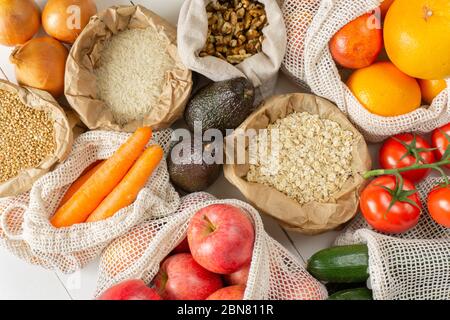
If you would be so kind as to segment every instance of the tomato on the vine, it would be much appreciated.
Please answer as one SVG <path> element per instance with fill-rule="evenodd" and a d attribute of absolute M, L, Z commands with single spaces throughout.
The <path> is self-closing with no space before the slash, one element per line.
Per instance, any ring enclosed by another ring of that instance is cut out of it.
<path fill-rule="evenodd" d="M 421 212 L 421 204 L 417 193 L 414 184 L 408 180 L 386 175 L 387 176 L 381 176 L 373 180 L 363 191 L 360 198 L 360 208 L 363 215 L 369 224 L 377 231 L 388 233 L 402 233 L 414 227 L 418 223 Z"/>
<path fill-rule="evenodd" d="M 384 169 L 397 169 L 411 166 L 417 163 L 422 164 L 429 164 L 435 162 L 435 157 L 428 142 L 423 137 L 409 133 L 405 133 L 394 136 L 386 140 L 382 146 L 379 153 L 379 160 L 380 166 Z M 414 183 L 423 179 L 430 173 L 431 169 L 418 169 L 400 173 L 402 176 Z"/>
<path fill-rule="evenodd" d="M 436 149 L 434 152 L 437 159 L 440 160 L 442 159 L 449 145 L 450 141 L 450 123 L 447 124 L 434 130 L 431 137 L 432 145 Z M 446 165 L 447 168 L 450 168 L 450 165 Z"/>
<path fill-rule="evenodd" d="M 438 185 L 432 189 L 428 196 L 427 204 L 428 210 L 432 218 L 439 224 L 448 228 L 450 228 L 450 185 Z"/>

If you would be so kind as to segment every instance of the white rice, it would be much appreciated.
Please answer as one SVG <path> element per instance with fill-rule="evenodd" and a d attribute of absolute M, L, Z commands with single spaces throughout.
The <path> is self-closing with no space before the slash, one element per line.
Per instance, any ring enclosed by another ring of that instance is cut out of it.
<path fill-rule="evenodd" d="M 141 120 L 159 100 L 165 80 L 165 75 L 174 65 L 174 61 L 166 50 L 167 40 L 161 39 L 151 27 L 146 29 L 131 29 L 125 30 L 113 36 L 106 42 L 101 54 L 99 67 L 95 71 L 97 82 L 97 89 L 98 97 L 107 104 L 112 112 L 116 122 L 122 125 L 135 120 Z"/>

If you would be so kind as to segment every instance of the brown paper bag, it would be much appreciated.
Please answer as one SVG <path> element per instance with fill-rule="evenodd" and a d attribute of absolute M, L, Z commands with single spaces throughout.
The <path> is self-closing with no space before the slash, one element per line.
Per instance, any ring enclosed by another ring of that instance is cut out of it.
<path fill-rule="evenodd" d="M 190 94 L 192 87 L 192 72 L 183 65 L 178 54 L 176 44 L 176 28 L 151 11 L 139 5 L 137 6 L 113 6 L 93 17 L 75 42 L 70 52 L 66 65 L 65 88 L 65 94 L 71 106 L 79 115 L 84 124 L 90 129 L 105 129 L 129 132 L 134 132 L 139 126 L 150 126 L 154 129 L 161 129 L 166 128 L 181 117 Z M 159 101 L 142 120 L 130 122 L 123 126 L 117 124 L 105 102 L 98 99 L 96 85 L 96 78 L 94 71 L 99 61 L 104 42 L 118 32 L 134 28 L 152 28 L 162 37 L 169 41 L 167 50 L 175 62 L 173 69 L 166 73 L 166 80 Z"/>
<path fill-rule="evenodd" d="M 249 170 L 249 164 L 240 165 L 228 164 L 224 166 L 225 177 L 243 193 L 246 199 L 262 211 L 274 217 L 287 229 L 306 234 L 317 234 L 337 228 L 351 219 L 357 213 L 360 191 L 366 183 L 360 174 L 371 168 L 371 161 L 367 146 L 361 134 L 356 130 L 345 116 L 331 103 L 324 99 L 312 95 L 302 94 L 290 94 L 272 97 L 242 123 L 239 129 L 265 129 L 270 124 L 294 112 L 307 112 L 311 114 L 317 114 L 323 119 L 329 119 L 338 123 L 342 128 L 353 132 L 356 139 L 352 153 L 352 174 L 338 194 L 334 195 L 336 203 L 323 203 L 313 202 L 302 205 L 273 188 L 265 185 L 247 182 L 246 177 Z M 242 132 L 236 132 L 225 139 L 227 143 L 237 143 L 239 135 L 245 134 Z M 247 138 L 245 144 L 247 159 L 249 142 Z M 232 159 L 236 158 L 236 154 L 226 155 Z"/>
<path fill-rule="evenodd" d="M 14 196 L 30 190 L 34 182 L 50 170 L 56 163 L 61 162 L 66 158 L 71 150 L 73 139 L 71 127 L 67 118 L 63 110 L 49 93 L 37 89 L 26 87 L 21 87 L 4 80 L 0 80 L 0 89 L 7 91 L 16 93 L 24 104 L 32 108 L 40 110 L 44 110 L 48 112 L 50 119 L 54 121 L 55 139 L 56 148 L 54 153 L 43 160 L 39 166 L 35 168 L 31 168 L 21 171 L 19 175 L 11 179 L 0 184 L 0 197 Z"/>

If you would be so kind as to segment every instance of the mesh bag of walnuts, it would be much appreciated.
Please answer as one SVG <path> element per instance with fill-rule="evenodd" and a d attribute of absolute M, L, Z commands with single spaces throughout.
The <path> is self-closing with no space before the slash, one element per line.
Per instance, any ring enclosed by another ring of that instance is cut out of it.
<path fill-rule="evenodd" d="M 418 186 L 419 193 L 423 209 L 419 224 L 413 229 L 397 236 L 391 236 L 375 232 L 365 221 L 360 214 L 336 240 L 336 245 L 345 245 L 357 243 L 367 243 L 369 251 L 369 270 L 374 299 L 387 300 L 397 299 L 402 300 L 408 299 L 419 300 L 434 300 L 439 299 L 446 300 L 450 299 L 450 229 L 441 226 L 434 222 L 427 211 L 426 201 L 429 191 L 436 185 L 443 182 L 442 178 L 430 177 Z"/>
<path fill-rule="evenodd" d="M 235 0 L 231 1 L 215 0 L 185 0 L 179 16 L 178 27 L 178 48 L 184 64 L 189 68 L 215 81 L 220 81 L 243 77 L 248 78 L 257 90 L 257 98 L 266 98 L 272 94 L 276 84 L 279 69 L 285 53 L 286 43 L 286 34 L 282 15 L 278 3 L 274 0 Z"/>
<path fill-rule="evenodd" d="M 182 198 L 181 205 L 176 214 L 166 218 L 149 220 L 134 228 L 127 234 L 113 242 L 102 254 L 96 296 L 100 295 L 103 291 L 116 284 L 127 279 L 142 279 L 149 285 L 159 270 L 160 264 L 181 241 L 185 238 L 190 219 L 198 210 L 213 204 L 228 204 L 236 206 L 244 210 L 252 220 L 255 228 L 255 240 L 252 260 L 244 298 L 248 300 L 295 300 L 324 299 L 328 296 L 326 289 L 307 272 L 300 261 L 266 233 L 258 211 L 246 203 L 238 200 L 218 200 L 206 193 L 195 193 Z"/>
<path fill-rule="evenodd" d="M 422 133 L 429 132 L 438 127 L 450 122 L 450 80 L 447 78 L 447 89 L 435 98 L 431 106 L 424 106 L 404 115 L 392 117 L 382 117 L 369 112 L 361 105 L 342 80 L 337 67 L 330 53 L 328 44 L 335 33 L 352 20 L 378 7 L 382 1 L 378 0 L 339 0 L 335 1 L 327 0 L 307 0 L 303 1 L 293 0 L 283 0 L 282 10 L 286 26 L 288 39 L 286 53 L 282 66 L 282 70 L 294 79 L 296 83 L 320 96 L 324 97 L 336 103 L 340 110 L 346 114 L 354 124 L 359 127 L 367 140 L 377 142 L 395 134 L 412 131 Z"/>
<path fill-rule="evenodd" d="M 35 182 L 31 190 L 18 196 L 0 199 L 0 244 L 12 253 L 25 261 L 51 269 L 58 269 L 65 273 L 71 273 L 81 268 L 98 256 L 109 243 L 146 219 L 153 217 L 165 217 L 176 211 L 180 202 L 179 196 L 170 183 L 166 162 L 162 161 L 142 190 L 133 204 L 119 211 L 111 218 L 98 222 L 77 224 L 70 227 L 56 228 L 49 221 L 56 210 L 60 201 L 69 187 L 81 174 L 88 167 L 96 161 L 109 158 L 127 139 L 130 135 L 126 133 L 119 133 L 103 131 L 90 131 L 78 137 L 67 160 Z M 167 154 L 170 146 L 171 130 L 162 130 L 154 133 L 153 139 L 148 144 L 157 143 L 162 146 Z"/>

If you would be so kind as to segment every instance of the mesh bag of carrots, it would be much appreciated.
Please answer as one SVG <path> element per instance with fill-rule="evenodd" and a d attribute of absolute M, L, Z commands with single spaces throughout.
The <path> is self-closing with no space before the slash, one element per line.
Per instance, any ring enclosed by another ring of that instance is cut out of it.
<path fill-rule="evenodd" d="M 427 211 L 426 199 L 429 192 L 436 185 L 443 182 L 442 178 L 430 177 L 420 184 L 418 188 L 423 210 L 419 223 L 416 227 L 400 235 L 391 236 L 375 232 L 365 221 L 361 214 L 356 218 L 336 240 L 336 245 L 348 245 L 358 243 L 366 243 L 368 247 L 370 283 L 373 291 L 373 298 L 379 300 L 448 300 L 450 296 L 450 229 L 439 225 L 433 220 Z"/>
<path fill-rule="evenodd" d="M 323 285 L 313 278 L 305 269 L 301 262 L 266 233 L 258 211 L 248 204 L 238 200 L 218 200 L 206 193 L 195 193 L 182 198 L 180 207 L 176 213 L 170 217 L 150 219 L 135 227 L 128 233 L 112 242 L 102 253 L 97 288 L 95 295 L 98 296 L 111 287 L 123 281 L 130 279 L 142 279 L 146 284 L 151 285 L 160 268 L 161 262 L 168 256 L 172 254 L 174 249 L 185 239 L 191 218 L 200 210 L 211 205 L 225 204 L 237 207 L 247 214 L 254 226 L 255 237 L 250 267 L 244 295 L 244 299 L 255 300 L 318 300 L 327 298 L 327 292 Z"/>
<path fill-rule="evenodd" d="M 337 65 L 333 58 L 329 48 L 330 41 L 339 30 L 350 22 L 361 16 L 378 8 L 383 0 L 287 0 L 283 0 L 282 10 L 286 26 L 288 38 L 286 54 L 281 69 L 298 84 L 304 88 L 335 103 L 361 131 L 367 140 L 374 142 L 378 142 L 390 136 L 403 132 L 414 132 L 425 133 L 450 122 L 450 79 L 446 80 L 447 88 L 435 97 L 430 106 L 424 105 L 408 113 L 394 116 L 382 116 L 368 111 L 359 101 L 343 81 L 347 76 L 341 67 Z"/>
<path fill-rule="evenodd" d="M 164 156 L 170 149 L 171 130 L 165 130 L 152 133 L 151 128 L 140 128 L 134 134 L 100 131 L 90 131 L 78 137 L 67 160 L 38 180 L 30 191 L 15 197 L 4 198 L 0 200 L 0 244 L 14 254 L 30 263 L 60 270 L 65 273 L 71 273 L 81 268 L 100 254 L 103 249 L 113 240 L 147 219 L 168 216 L 177 210 L 180 202 L 179 196 L 170 183 Z"/>

